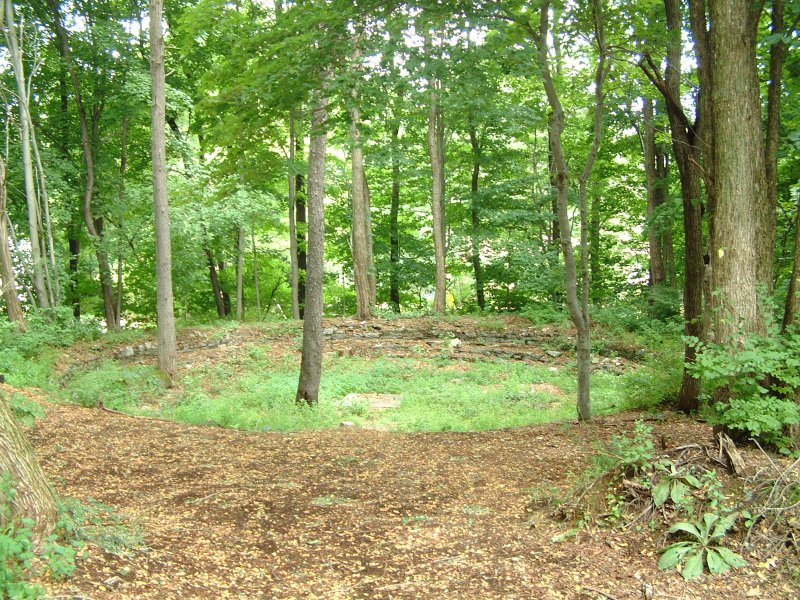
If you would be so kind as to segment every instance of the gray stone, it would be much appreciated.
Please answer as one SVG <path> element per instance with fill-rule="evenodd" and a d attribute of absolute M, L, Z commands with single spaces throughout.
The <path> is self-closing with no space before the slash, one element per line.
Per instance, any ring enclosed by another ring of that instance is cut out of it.
<path fill-rule="evenodd" d="M 551 350 L 549 350 L 545 353 L 549 356 L 553 358 L 557 358 L 561 356 L 563 353 L 559 351 Z"/>

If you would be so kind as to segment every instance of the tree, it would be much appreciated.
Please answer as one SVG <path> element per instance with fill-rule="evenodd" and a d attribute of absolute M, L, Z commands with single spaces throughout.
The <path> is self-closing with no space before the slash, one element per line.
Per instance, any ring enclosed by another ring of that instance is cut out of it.
<path fill-rule="evenodd" d="M 177 380 L 177 350 L 172 282 L 172 259 L 166 165 L 166 142 L 164 40 L 162 26 L 163 0 L 150 0 L 150 29 L 152 96 L 152 155 L 154 207 L 156 236 L 156 267 L 159 367 L 172 385 Z"/>
<path fill-rule="evenodd" d="M 326 131 L 328 112 L 327 83 L 323 83 L 315 98 L 312 113 L 312 123 L 308 170 L 308 241 L 307 272 L 301 365 L 296 401 L 314 405 L 318 402 L 322 370 L 322 335 L 325 226 L 324 225 L 324 185 L 327 143 L 327 135 Z"/>
<path fill-rule="evenodd" d="M 19 300 L 16 282 L 16 277 L 12 262 L 12 258 L 9 247 L 9 241 L 7 221 L 7 204 L 6 171 L 4 160 L 0 156 L 0 286 L 2 286 L 2 294 L 5 300 L 7 314 L 10 321 L 17 323 L 18 330 L 22 333 L 27 330 L 27 323 Z"/>
<path fill-rule="evenodd" d="M 13 515 L 15 519 L 30 518 L 34 523 L 32 528 L 34 544 L 40 546 L 55 527 L 57 516 L 56 498 L 35 455 L 33 449 L 26 439 L 10 408 L 6 396 L 0 390 L 0 470 L 9 474 L 16 487 Z M 8 523 L 0 523 L 1 527 Z"/>
<path fill-rule="evenodd" d="M 759 295 L 759 283 L 764 283 L 765 269 L 761 249 L 763 230 L 766 190 L 759 78 L 756 56 L 757 26 L 761 9 L 747 0 L 717 0 L 710 3 L 711 41 L 713 71 L 711 97 L 714 156 L 713 165 L 717 197 L 711 254 L 713 288 L 719 299 L 714 322 L 717 343 L 736 345 L 742 333 L 765 331 Z"/>
<path fill-rule="evenodd" d="M 29 114 L 28 89 L 24 70 L 22 53 L 16 31 L 12 0 L 3 0 L 6 25 L 4 30 L 7 44 L 11 53 L 13 69 L 17 86 L 17 97 L 20 121 L 22 156 L 25 188 L 28 210 L 28 217 L 34 288 L 40 307 L 47 307 L 51 304 L 45 280 L 45 264 L 42 254 L 42 248 L 39 236 L 39 230 L 41 223 L 41 213 L 36 192 L 33 163 L 31 152 L 31 120 Z"/>

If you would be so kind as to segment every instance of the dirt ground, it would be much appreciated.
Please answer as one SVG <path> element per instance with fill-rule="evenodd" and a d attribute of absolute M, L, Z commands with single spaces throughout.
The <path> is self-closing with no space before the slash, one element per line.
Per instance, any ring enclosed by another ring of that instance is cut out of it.
<path fill-rule="evenodd" d="M 719 577 L 686 584 L 677 572 L 661 572 L 656 565 L 664 540 L 651 533 L 584 528 L 575 536 L 566 535 L 572 526 L 549 519 L 547 507 L 531 509 L 532 494 L 567 495 L 573 475 L 585 469 L 598 441 L 633 430 L 636 414 L 599 418 L 589 424 L 565 423 L 479 433 L 400 434 L 351 428 L 291 434 L 268 432 L 249 433 L 213 427 L 197 427 L 79 407 L 46 404 L 47 416 L 28 432 L 49 477 L 60 494 L 105 502 L 142 527 L 147 549 L 121 557 L 90 546 L 72 578 L 49 587 L 53 598 L 129 599 L 276 598 L 447 599 L 451 598 L 600 599 L 799 598 L 800 590 L 789 574 L 765 562 L 752 561 L 749 567 Z M 712 443 L 709 426 L 667 413 L 664 419 L 652 422 L 655 435 L 670 447 L 691 443 Z"/>

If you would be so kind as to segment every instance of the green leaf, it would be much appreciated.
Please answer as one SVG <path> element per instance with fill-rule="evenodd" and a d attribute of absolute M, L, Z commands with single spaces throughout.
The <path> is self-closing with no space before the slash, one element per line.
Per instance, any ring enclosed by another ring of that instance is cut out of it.
<path fill-rule="evenodd" d="M 694 524 L 686 522 L 675 523 L 669 530 L 669 533 L 675 533 L 679 531 L 682 531 L 691 535 L 699 540 L 702 539 L 702 535 L 699 530 Z"/>
<path fill-rule="evenodd" d="M 724 561 L 729 565 L 733 567 L 742 567 L 747 565 L 747 561 L 739 554 L 734 552 L 727 548 L 723 547 L 716 547 L 715 549 L 719 554 Z"/>
<path fill-rule="evenodd" d="M 720 574 L 728 571 L 731 567 L 721 556 L 715 549 L 708 549 L 706 558 L 709 570 L 712 575 Z"/>
<path fill-rule="evenodd" d="M 675 481 L 671 489 L 670 496 L 674 504 L 678 505 L 682 502 L 687 489 L 686 485 L 679 481 Z"/>
<path fill-rule="evenodd" d="M 667 547 L 660 559 L 658 565 L 660 569 L 667 570 L 676 567 L 691 550 L 697 546 L 689 542 L 681 542 Z"/>
<path fill-rule="evenodd" d="M 655 505 L 659 507 L 664 505 L 669 496 L 670 490 L 670 481 L 663 481 L 656 486 L 653 490 L 653 498 Z"/>
<path fill-rule="evenodd" d="M 696 578 L 702 575 L 704 570 L 703 551 L 701 550 L 690 556 L 687 560 L 681 573 L 682 577 L 687 580 Z"/>
<path fill-rule="evenodd" d="M 684 477 L 685 481 L 690 485 L 693 487 L 697 488 L 701 488 L 702 486 L 701 482 L 694 476 L 690 474 Z"/>

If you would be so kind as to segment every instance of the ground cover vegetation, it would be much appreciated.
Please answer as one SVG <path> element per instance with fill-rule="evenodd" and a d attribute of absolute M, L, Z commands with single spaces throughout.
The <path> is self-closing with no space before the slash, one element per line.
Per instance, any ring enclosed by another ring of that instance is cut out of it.
<path fill-rule="evenodd" d="M 438 596 L 447 585 L 482 598 L 538 591 L 552 597 L 618 597 L 612 590 L 549 578 L 525 546 L 575 545 L 563 555 L 584 570 L 577 547 L 599 558 L 598 538 L 617 551 L 639 535 L 662 569 L 678 568 L 686 581 L 723 573 L 729 582 L 681 588 L 685 594 L 730 596 L 739 581 L 755 596 L 770 572 L 768 595 L 792 597 L 791 569 L 797 569 L 798 445 L 800 438 L 800 148 L 798 7 L 783 0 L 407 2 L 164 0 L 2 1 L 0 74 L 5 140 L 0 158 L 0 373 L 5 390 L 0 405 L 0 552 L 0 588 L 13 598 L 41 595 L 82 556 L 72 592 L 146 597 L 177 572 L 201 572 L 176 546 L 179 530 L 151 515 L 185 514 L 207 504 L 213 518 L 195 550 L 218 555 L 220 568 L 201 584 L 189 575 L 175 583 L 176 594 L 255 593 L 214 539 L 238 539 L 258 570 L 280 552 L 287 561 L 255 578 L 284 597 L 326 590 L 341 597 Z M 308 472 L 299 480 L 264 477 L 269 490 L 251 505 L 242 479 L 214 479 L 217 489 L 198 496 L 191 475 L 250 457 L 286 474 L 268 437 L 308 445 L 294 450 Z M 312 576 L 296 565 L 357 549 L 382 532 L 408 571 L 422 566 L 401 540 L 409 527 L 419 534 L 419 553 L 433 563 L 419 573 L 422 588 L 386 565 L 383 551 Z M 643 566 L 636 584 L 607 561 L 598 562 L 646 597 L 679 592 L 676 582 Z M 160 487 L 161 508 L 140 497 L 154 473 L 146 452 L 180 457 Z M 200 466 L 183 446 L 209 437 L 231 450 Z M 473 457 L 470 484 L 431 477 L 431 469 L 456 475 L 444 456 Z M 361 512 L 370 521 L 344 547 L 327 536 Z M 509 550 L 501 574 L 473 551 L 482 543 Z M 139 440 L 122 482 L 113 463 L 94 464 Z M 246 520 L 254 514 L 271 541 L 265 542 L 247 525 L 228 526 L 228 508 Z M 412 442 L 430 446 L 428 455 L 402 471 Z M 531 441 L 553 464 L 524 466 Z M 389 525 L 380 519 L 393 494 L 405 497 Z M 88 456 L 98 481 L 88 482 L 66 459 L 85 465 Z M 292 493 L 302 494 L 301 517 L 284 504 Z M 421 495 L 402 493 L 387 472 L 405 481 Z M 439 533 L 462 549 L 442 554 Z M 112 443 L 92 419 L 124 436 Z M 465 575 L 442 577 L 439 560 Z M 146 522 L 115 518 L 112 505 Z M 467 438 L 495 457 L 467 451 Z M 496 468 L 486 489 L 477 473 Z M 165 430 L 178 441 L 159 449 Z M 67 433 L 82 442 L 64 446 Z"/>

